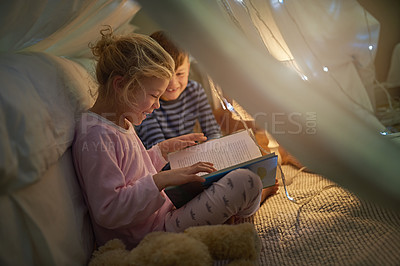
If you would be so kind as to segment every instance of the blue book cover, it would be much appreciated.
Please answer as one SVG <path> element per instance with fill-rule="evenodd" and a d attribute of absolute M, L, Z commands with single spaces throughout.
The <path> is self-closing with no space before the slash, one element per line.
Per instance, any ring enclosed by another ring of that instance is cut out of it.
<path fill-rule="evenodd" d="M 173 186 L 165 188 L 165 192 L 170 199 L 172 201 L 176 208 L 180 208 L 203 191 L 203 190 L 208 188 L 212 183 L 218 181 L 222 177 L 231 171 L 241 168 L 245 168 L 250 170 L 255 173 L 259 176 L 263 184 L 264 188 L 275 185 L 278 158 L 275 153 L 271 153 L 239 164 L 237 164 L 203 176 L 207 180 L 203 183 L 199 182 L 192 182 L 178 186 Z"/>

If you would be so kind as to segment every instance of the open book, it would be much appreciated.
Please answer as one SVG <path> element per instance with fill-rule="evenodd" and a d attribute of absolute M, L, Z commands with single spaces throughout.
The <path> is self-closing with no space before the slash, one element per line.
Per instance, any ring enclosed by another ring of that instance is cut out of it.
<path fill-rule="evenodd" d="M 173 186 L 165 188 L 165 192 L 177 208 L 181 207 L 216 181 L 231 171 L 240 168 L 245 168 L 249 169 L 260 176 L 264 188 L 275 184 L 275 180 L 277 164 L 277 156 L 273 153 L 262 156 L 261 152 L 257 145 L 246 130 L 244 130 L 233 134 L 199 144 L 174 153 L 169 154 L 169 158 L 171 169 L 175 169 L 192 165 L 200 161 L 212 162 L 217 171 L 209 174 L 205 173 L 198 173 L 205 176 L 206 181 L 202 183 L 198 182 L 193 182 L 177 186 Z"/>

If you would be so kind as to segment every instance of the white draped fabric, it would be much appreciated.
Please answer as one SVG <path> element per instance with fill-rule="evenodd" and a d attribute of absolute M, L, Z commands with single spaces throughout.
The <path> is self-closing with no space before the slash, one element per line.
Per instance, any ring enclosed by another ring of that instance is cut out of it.
<path fill-rule="evenodd" d="M 31 1 L 18 0 L 14 1 L 2 1 L 0 4 L 0 52 L 13 52 L 28 51 L 43 52 L 60 56 L 79 57 L 90 56 L 88 47 L 88 43 L 95 41 L 98 37 L 102 25 L 111 25 L 115 31 L 121 33 L 128 32 L 132 32 L 133 26 L 128 23 L 140 7 L 136 2 L 128 0 L 102 0 L 98 1 L 88 0 L 39 0 Z"/>
<path fill-rule="evenodd" d="M 223 7 L 233 20 L 247 36 L 251 34 L 261 38 L 271 54 L 279 61 L 289 62 L 302 77 L 310 82 L 316 82 L 323 79 L 323 86 L 319 86 L 319 90 L 325 90 L 349 98 L 355 103 L 351 106 L 356 109 L 365 109 L 372 113 L 373 108 L 365 87 L 372 90 L 375 77 L 374 70 L 374 58 L 376 53 L 379 34 L 379 23 L 355 1 L 317 1 L 313 0 L 293 1 L 276 1 L 254 0 L 243 1 L 223 0 Z"/>
<path fill-rule="evenodd" d="M 389 88 L 390 87 L 400 87 L 400 74 L 399 76 L 400 70 L 400 43 L 395 46 L 395 47 L 392 54 L 390 67 L 386 82 Z"/>
<path fill-rule="evenodd" d="M 256 123 L 267 130 L 290 152 L 311 169 L 352 190 L 360 195 L 397 208 L 400 201 L 400 167 L 398 163 L 400 148 L 397 143 L 383 137 L 378 133 L 384 128 L 372 114 L 372 107 L 363 84 L 369 86 L 372 82 L 371 76 L 362 74 L 371 71 L 380 25 L 354 1 L 343 0 L 307 1 L 219 1 L 219 5 L 211 1 L 165 1 L 145 0 L 140 2 L 142 8 L 175 37 L 197 60 L 227 95 L 236 100 L 256 119 Z M 269 27 L 277 39 L 281 37 L 274 33 L 278 29 L 285 43 L 261 45 L 268 39 L 262 29 Z M 275 46 L 291 51 L 287 58 L 280 58 L 281 53 L 265 52 Z M 277 60 L 290 60 L 293 56 L 299 71 L 289 69 Z M 268 24 L 272 15 L 274 24 Z M 328 67 L 328 72 L 324 72 L 324 66 Z M 230 7 L 232 14 L 225 11 Z"/>

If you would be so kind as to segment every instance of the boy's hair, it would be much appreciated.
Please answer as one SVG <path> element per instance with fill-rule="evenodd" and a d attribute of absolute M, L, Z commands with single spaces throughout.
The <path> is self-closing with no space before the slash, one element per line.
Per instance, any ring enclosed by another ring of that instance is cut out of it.
<path fill-rule="evenodd" d="M 174 73 L 174 62 L 170 55 L 156 42 L 148 36 L 134 33 L 127 35 L 114 35 L 111 27 L 108 26 L 100 31 L 101 39 L 94 44 L 88 44 L 97 61 L 96 72 L 96 77 L 99 84 L 99 97 L 112 97 L 115 93 L 112 88 L 112 81 L 115 76 L 122 76 L 124 84 L 121 94 L 120 99 L 123 103 L 131 104 L 128 93 L 133 89 L 141 88 L 141 79 L 145 77 L 156 77 L 162 79 L 171 79 Z"/>
<path fill-rule="evenodd" d="M 157 31 L 153 33 L 149 36 L 151 37 L 155 40 L 171 55 L 175 63 L 175 69 L 182 65 L 189 56 L 189 54 L 184 50 L 176 45 L 167 34 L 166 32 L 162 31 Z"/>

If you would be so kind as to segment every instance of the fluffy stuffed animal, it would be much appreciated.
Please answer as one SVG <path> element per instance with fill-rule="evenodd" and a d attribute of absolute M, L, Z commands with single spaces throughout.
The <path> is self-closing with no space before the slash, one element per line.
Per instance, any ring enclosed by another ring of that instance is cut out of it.
<path fill-rule="evenodd" d="M 192 227 L 181 233 L 155 232 L 150 233 L 140 242 L 138 246 L 130 251 L 126 250 L 125 245 L 118 239 L 111 240 L 94 252 L 91 260 L 89 266 L 121 265 L 146 266 L 157 266 L 161 265 L 166 266 L 175 265 L 194 266 L 213 265 L 214 261 L 226 261 L 230 266 L 237 265 L 258 265 L 258 260 L 261 246 L 259 237 L 253 225 L 249 223 L 244 223 L 233 225 L 212 225 Z"/>

